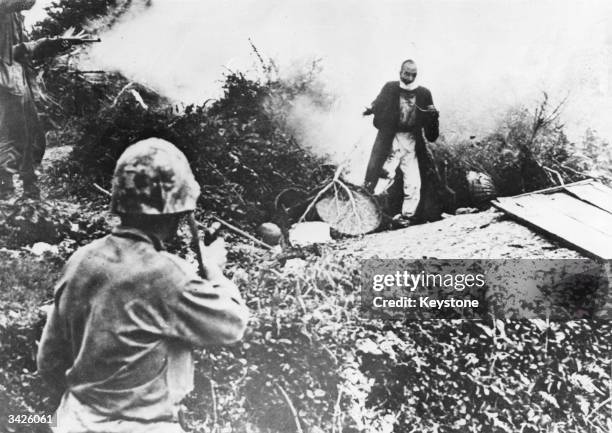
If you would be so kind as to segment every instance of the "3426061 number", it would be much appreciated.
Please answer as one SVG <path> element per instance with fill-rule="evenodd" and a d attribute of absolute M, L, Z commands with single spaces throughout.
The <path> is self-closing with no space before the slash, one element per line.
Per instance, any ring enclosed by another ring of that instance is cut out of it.
<path fill-rule="evenodd" d="M 8 417 L 8 423 L 11 424 L 52 424 L 52 415 L 47 415 L 17 414 L 19 415 L 9 414 Z"/>

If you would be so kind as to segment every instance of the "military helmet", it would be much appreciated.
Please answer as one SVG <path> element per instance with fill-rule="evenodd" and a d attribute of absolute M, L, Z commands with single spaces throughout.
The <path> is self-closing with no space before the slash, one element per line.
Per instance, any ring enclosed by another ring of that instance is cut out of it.
<path fill-rule="evenodd" d="M 265 222 L 260 225 L 257 230 L 263 241 L 269 245 L 274 246 L 279 244 L 282 236 L 282 232 L 279 226 L 273 223 L 269 222 Z"/>
<path fill-rule="evenodd" d="M 159 138 L 150 138 L 138 142 L 128 147 L 118 159 L 114 173 L 112 186 L 111 211 L 118 214 L 140 214 L 153 215 L 174 214 L 196 210 L 196 201 L 200 193 L 200 188 L 194 177 L 186 157 L 179 149 L 169 142 Z"/>

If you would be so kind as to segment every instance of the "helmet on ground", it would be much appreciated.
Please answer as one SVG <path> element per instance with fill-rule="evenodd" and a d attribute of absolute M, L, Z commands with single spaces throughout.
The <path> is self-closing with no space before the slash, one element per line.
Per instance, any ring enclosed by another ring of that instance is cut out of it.
<path fill-rule="evenodd" d="M 150 138 L 138 142 L 128 147 L 117 161 L 112 184 L 111 211 L 118 214 L 138 214 L 153 215 L 174 214 L 196 210 L 196 201 L 200 193 L 200 188 L 194 177 L 186 157 L 179 149 L 169 142 L 159 138 Z"/>
<path fill-rule="evenodd" d="M 261 224 L 258 228 L 258 234 L 262 237 L 263 241 L 269 245 L 274 246 L 279 244 L 282 236 L 282 232 L 279 226 L 275 224 L 270 222 L 266 222 Z"/>

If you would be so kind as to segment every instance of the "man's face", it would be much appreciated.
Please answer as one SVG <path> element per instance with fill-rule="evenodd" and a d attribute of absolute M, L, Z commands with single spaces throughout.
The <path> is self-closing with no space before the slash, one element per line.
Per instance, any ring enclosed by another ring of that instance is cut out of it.
<path fill-rule="evenodd" d="M 409 84 L 415 81 L 417 73 L 417 68 L 415 64 L 411 63 L 406 63 L 401 67 L 400 74 L 400 80 L 405 84 Z"/>

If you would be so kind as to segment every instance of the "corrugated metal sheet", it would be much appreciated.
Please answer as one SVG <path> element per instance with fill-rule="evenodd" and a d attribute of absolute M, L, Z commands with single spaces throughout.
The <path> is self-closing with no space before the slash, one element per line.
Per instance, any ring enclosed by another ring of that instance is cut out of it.
<path fill-rule="evenodd" d="M 497 208 L 507 213 L 522 223 L 547 234 L 561 241 L 569 244 L 578 250 L 589 256 L 607 260 L 612 259 L 612 189 L 600 183 L 592 181 L 584 181 L 576 183 L 541 191 L 534 192 L 514 197 L 500 198 L 491 203 Z"/>

